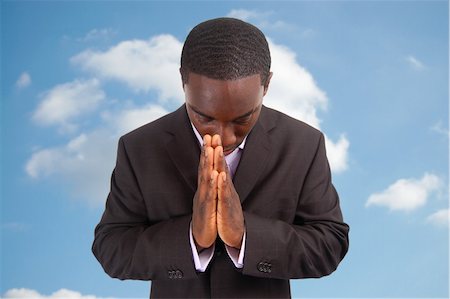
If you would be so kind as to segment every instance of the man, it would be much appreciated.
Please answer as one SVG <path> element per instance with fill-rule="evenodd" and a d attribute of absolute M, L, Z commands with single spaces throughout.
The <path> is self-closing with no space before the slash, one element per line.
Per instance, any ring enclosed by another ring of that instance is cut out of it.
<path fill-rule="evenodd" d="M 180 69 L 186 103 L 176 111 L 123 136 L 119 142 L 117 163 L 112 176 L 111 189 L 103 216 L 95 232 L 93 252 L 109 275 L 121 279 L 152 280 L 151 297 L 184 298 L 290 298 L 289 278 L 322 277 L 334 271 L 348 250 L 348 226 L 343 222 L 337 193 L 333 187 L 322 134 L 314 128 L 262 105 L 263 96 L 267 93 L 271 77 L 269 47 L 260 29 L 242 21 L 229 18 L 220 18 L 201 23 L 190 32 L 183 47 Z"/>

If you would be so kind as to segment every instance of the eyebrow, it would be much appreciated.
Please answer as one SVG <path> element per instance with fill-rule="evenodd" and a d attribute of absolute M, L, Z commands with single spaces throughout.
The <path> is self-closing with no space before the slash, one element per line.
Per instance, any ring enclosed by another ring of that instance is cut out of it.
<path fill-rule="evenodd" d="M 213 117 L 208 115 L 200 111 L 196 108 L 193 106 L 189 104 L 187 104 L 193 111 L 202 116 L 206 118 L 213 119 L 215 118 Z M 233 119 L 232 121 L 235 121 L 240 119 L 245 118 L 249 116 L 255 112 L 258 107 L 257 107 L 244 114 Z"/>

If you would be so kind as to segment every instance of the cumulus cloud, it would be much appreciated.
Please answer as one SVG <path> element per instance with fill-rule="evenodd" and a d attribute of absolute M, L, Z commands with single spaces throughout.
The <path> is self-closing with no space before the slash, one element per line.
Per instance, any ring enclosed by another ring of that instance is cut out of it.
<path fill-rule="evenodd" d="M 43 94 L 43 100 L 41 101 L 33 115 L 33 120 L 37 123 L 44 126 L 53 125 L 59 125 L 63 127 L 68 127 L 72 126 L 71 121 L 80 116 L 90 112 L 94 111 L 105 98 L 105 94 L 101 88 L 99 81 L 95 79 L 89 80 L 75 80 L 71 82 L 58 85 Z"/>
<path fill-rule="evenodd" d="M 418 59 L 412 55 L 408 55 L 406 58 L 406 60 L 410 66 L 414 69 L 420 71 L 418 70 L 423 70 L 425 67 L 425 65 Z"/>
<path fill-rule="evenodd" d="M 400 179 L 381 192 L 370 195 L 368 200 L 366 203 L 366 207 L 374 205 L 387 207 L 392 211 L 403 211 L 408 212 L 419 208 L 425 205 L 431 193 L 435 191 L 438 191 L 441 186 L 442 182 L 440 178 L 433 174 L 425 173 L 421 179 Z"/>
<path fill-rule="evenodd" d="M 312 37 L 313 29 L 305 29 L 302 31 L 298 30 L 297 26 L 286 22 L 282 20 L 269 20 L 269 16 L 273 15 L 273 11 L 261 11 L 257 10 L 237 9 L 232 9 L 226 16 L 239 19 L 255 24 L 259 28 L 263 30 L 267 29 L 270 30 L 275 30 L 281 32 L 295 32 L 301 37 Z"/>
<path fill-rule="evenodd" d="M 16 82 L 16 87 L 20 89 L 22 89 L 28 87 L 31 83 L 32 82 L 31 77 L 28 72 L 23 72 L 19 77 Z"/>
<path fill-rule="evenodd" d="M 331 141 L 325 134 L 325 140 L 327 155 L 329 162 L 331 170 L 335 173 L 339 173 L 343 172 L 348 169 L 348 151 L 350 144 L 348 140 L 345 135 L 341 135 L 337 142 Z"/>
<path fill-rule="evenodd" d="M 293 117 L 301 120 L 316 128 L 320 128 L 320 121 L 317 115 L 317 109 L 326 109 L 328 101 L 326 95 L 317 85 L 312 75 L 296 61 L 296 55 L 293 51 L 286 47 L 275 43 L 269 39 L 272 61 L 272 65 L 271 69 L 274 73 L 270 84 L 269 91 L 264 100 L 265 105 L 284 112 Z"/>
<path fill-rule="evenodd" d="M 23 288 L 15 288 L 7 291 L 3 296 L 3 298 L 8 299 L 18 298 L 39 299 L 64 299 L 68 298 L 73 299 L 95 299 L 100 298 L 93 295 L 83 295 L 78 292 L 66 289 L 61 289 L 47 296 L 41 294 L 35 290 Z"/>
<path fill-rule="evenodd" d="M 102 204 L 107 196 L 110 175 L 114 166 L 118 137 L 169 112 L 164 105 L 170 105 L 167 101 L 162 100 L 163 104 L 154 103 L 149 105 L 137 106 L 129 101 L 123 102 L 109 99 L 107 104 L 99 114 L 100 124 L 69 140 L 66 144 L 38 149 L 32 153 L 25 166 L 26 173 L 33 179 L 41 179 L 51 176 L 66 182 L 76 198 L 85 199 L 92 204 Z M 156 102 L 164 98 L 173 97 L 177 94 L 174 90 L 182 90 L 177 68 L 173 68 L 175 59 L 179 59 L 180 53 L 169 50 L 173 45 L 178 46 L 175 38 L 166 36 L 152 39 L 149 41 L 134 41 L 124 42 L 103 53 L 84 52 L 75 59 L 79 63 L 85 63 L 93 68 L 90 72 L 104 74 L 100 79 L 113 76 L 117 68 L 108 69 L 111 63 L 116 62 L 125 66 L 131 62 L 131 67 L 139 65 L 141 73 L 135 74 L 136 82 L 132 75 L 128 76 L 131 69 L 123 68 L 124 77 L 119 78 L 117 73 L 117 78 L 134 86 L 160 91 Z M 101 101 L 105 99 L 105 94 L 100 88 L 100 81 L 95 79 L 85 81 L 79 80 L 59 85 L 44 93 L 43 98 L 33 116 L 35 122 L 42 125 L 57 125 L 64 130 L 77 126 L 81 117 L 97 109 Z M 148 75 L 143 71 L 147 66 L 154 69 L 150 72 L 153 76 L 148 84 L 139 79 Z M 162 73 L 169 74 L 169 68 L 172 77 L 165 77 Z M 88 60 L 89 53 L 93 55 Z M 104 65 L 107 69 L 101 69 Z"/>
<path fill-rule="evenodd" d="M 312 75 L 303 67 L 299 64 L 293 51 L 286 47 L 275 43 L 269 39 L 269 43 L 272 59 L 272 66 L 273 76 L 270 83 L 269 90 L 264 100 L 265 105 L 283 112 L 295 118 L 303 121 L 316 128 L 320 129 L 320 120 L 317 114 L 318 110 L 326 110 L 328 103 L 328 99 L 324 91 L 319 88 Z M 330 164 L 331 170 L 335 173 L 344 172 L 348 167 L 348 151 L 350 144 L 349 140 L 342 134 L 337 142 L 333 142 L 330 138 L 326 137 L 327 154 Z"/>
<path fill-rule="evenodd" d="M 98 204 L 103 203 L 108 192 L 108 187 L 109 177 L 114 166 L 116 149 L 117 149 L 117 137 L 108 130 L 102 129 L 97 129 L 89 133 L 84 133 L 72 139 L 66 144 L 62 146 L 46 148 L 34 152 L 26 164 L 25 169 L 28 175 L 34 179 L 43 178 L 52 175 L 67 182 L 67 186 L 77 198 L 83 199 L 93 204 Z"/>
<path fill-rule="evenodd" d="M 71 58 L 72 63 L 79 66 L 83 69 L 105 79 L 112 79 L 126 83 L 134 92 L 147 92 L 155 89 L 158 93 L 158 100 L 165 101 L 172 100 L 181 104 L 184 98 L 181 86 L 181 80 L 179 74 L 179 62 L 181 54 L 182 43 L 172 36 L 172 35 L 157 35 L 149 40 L 132 40 L 124 41 L 104 52 L 100 51 L 87 50 Z"/>
<path fill-rule="evenodd" d="M 116 32 L 110 28 L 103 28 L 99 29 L 95 28 L 95 29 L 90 30 L 85 36 L 77 39 L 77 41 L 84 42 L 88 42 L 97 40 L 101 40 L 108 39 L 114 35 L 116 34 Z"/>
<path fill-rule="evenodd" d="M 137 128 L 166 114 L 169 112 L 163 106 L 151 104 L 146 106 L 128 109 L 123 110 L 114 120 L 117 130 L 118 134 L 121 135 L 132 130 Z"/>
<path fill-rule="evenodd" d="M 227 17 L 236 18 L 241 20 L 248 21 L 251 19 L 257 19 L 261 18 L 266 17 L 272 13 L 268 12 L 259 12 L 255 10 L 237 9 L 232 9 L 227 15 Z"/>
<path fill-rule="evenodd" d="M 450 210 L 448 209 L 442 209 L 434 213 L 427 217 L 427 222 L 432 224 L 438 227 L 447 227 L 449 226 L 450 218 Z"/>
<path fill-rule="evenodd" d="M 441 120 L 438 121 L 438 122 L 434 124 L 431 128 L 431 130 L 448 138 L 450 137 L 450 132 L 447 126 L 444 126 Z"/>
<path fill-rule="evenodd" d="M 118 136 L 154 120 L 168 113 L 165 109 L 157 105 L 147 105 L 149 106 L 125 109 L 115 113 L 104 115 L 104 126 L 87 133 L 83 133 L 73 138 L 66 145 L 41 149 L 34 152 L 26 164 L 25 169 L 28 175 L 35 180 L 53 175 L 67 182 L 68 186 L 76 197 L 84 200 L 93 205 L 101 205 L 106 198 L 111 173 L 114 167 Z"/>

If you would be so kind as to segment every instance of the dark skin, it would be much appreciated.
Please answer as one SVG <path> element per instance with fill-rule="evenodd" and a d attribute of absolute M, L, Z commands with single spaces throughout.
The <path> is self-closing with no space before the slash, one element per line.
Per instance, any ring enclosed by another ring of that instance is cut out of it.
<path fill-rule="evenodd" d="M 237 148 L 251 130 L 258 119 L 261 110 L 262 100 L 267 91 L 272 72 L 264 87 L 261 83 L 260 75 L 258 74 L 235 80 L 216 80 L 190 72 L 188 82 L 183 87 L 185 94 L 187 111 L 191 121 L 203 138 L 203 143 L 198 172 L 198 185 L 193 202 L 192 228 L 194 240 L 199 251 L 212 246 L 218 235 L 226 245 L 240 249 L 245 228 L 243 214 L 239 196 L 235 189 L 224 158 Z"/>

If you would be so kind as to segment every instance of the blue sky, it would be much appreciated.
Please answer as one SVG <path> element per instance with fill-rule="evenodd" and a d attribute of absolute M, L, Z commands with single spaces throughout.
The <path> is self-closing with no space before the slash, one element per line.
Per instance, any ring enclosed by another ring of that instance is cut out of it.
<path fill-rule="evenodd" d="M 242 18 L 260 27 L 269 39 L 273 58 L 274 79 L 264 103 L 322 129 L 327 137 L 327 150 L 345 219 L 351 227 L 349 253 L 336 272 L 326 278 L 291 281 L 293 297 L 357 297 L 449 297 L 448 167 L 449 143 L 448 117 L 449 79 L 448 1 L 318 1 L 211 2 L 79 1 L 1 1 L 1 262 L 0 293 L 5 297 L 83 296 L 108 297 L 148 297 L 148 282 L 113 280 L 104 273 L 90 251 L 94 228 L 101 216 L 114 163 L 118 136 L 175 108 L 184 101 L 177 70 L 182 42 L 191 28 L 203 20 L 226 15 Z"/>

